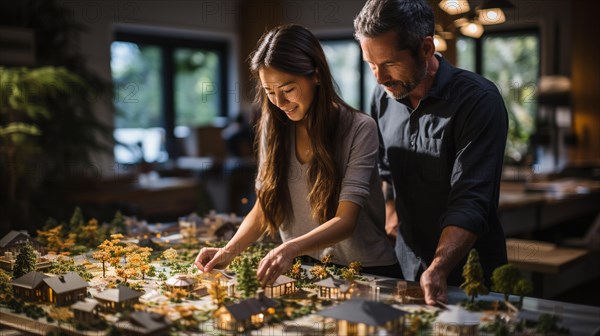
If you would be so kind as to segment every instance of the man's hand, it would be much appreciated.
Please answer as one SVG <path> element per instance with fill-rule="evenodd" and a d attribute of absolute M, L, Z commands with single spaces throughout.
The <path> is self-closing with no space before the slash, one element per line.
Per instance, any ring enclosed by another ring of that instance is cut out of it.
<path fill-rule="evenodd" d="M 431 264 L 421 276 L 420 284 L 425 296 L 425 300 L 428 305 L 434 305 L 439 301 L 445 303 L 447 302 L 447 277 L 460 261 L 473 246 L 477 238 L 475 234 L 460 227 L 456 226 L 446 226 L 442 231 L 435 255 Z"/>
<path fill-rule="evenodd" d="M 429 267 L 421 276 L 420 281 L 420 285 L 424 292 L 425 303 L 428 305 L 436 305 L 438 302 L 447 303 L 447 275 L 440 271 Z"/>

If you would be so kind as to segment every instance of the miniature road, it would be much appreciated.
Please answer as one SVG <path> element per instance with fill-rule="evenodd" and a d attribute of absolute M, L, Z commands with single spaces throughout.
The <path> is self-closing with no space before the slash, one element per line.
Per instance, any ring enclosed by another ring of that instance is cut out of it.
<path fill-rule="evenodd" d="M 45 323 L 33 321 L 31 319 L 10 313 L 4 311 L 0 311 L 0 324 L 9 328 L 12 328 L 27 332 L 32 334 L 45 335 L 58 328 L 54 327 L 56 326 L 49 325 Z M 5 335 L 4 330 L 0 330 L 0 335 Z"/>

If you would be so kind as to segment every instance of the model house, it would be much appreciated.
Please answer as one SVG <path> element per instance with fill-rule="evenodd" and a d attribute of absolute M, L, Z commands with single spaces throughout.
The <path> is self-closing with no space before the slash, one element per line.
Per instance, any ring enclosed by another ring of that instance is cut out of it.
<path fill-rule="evenodd" d="M 170 325 L 163 315 L 141 311 L 131 312 L 126 321 L 121 321 L 116 323 L 116 327 L 125 335 L 135 335 L 158 336 L 169 335 L 169 331 Z"/>
<path fill-rule="evenodd" d="M 36 271 L 32 271 L 12 281 L 12 285 L 13 291 L 14 296 L 22 299 L 28 301 L 39 301 L 43 300 L 43 293 L 45 289 L 43 280 L 49 277 L 42 273 Z"/>
<path fill-rule="evenodd" d="M 65 274 L 53 277 L 50 277 L 43 279 L 46 287 L 42 292 L 43 297 L 45 302 L 53 303 L 58 306 L 68 305 L 85 298 L 87 294 L 88 283 L 75 272 L 70 272 Z"/>
<path fill-rule="evenodd" d="M 284 275 L 280 275 L 275 281 L 272 285 L 265 287 L 264 291 L 266 296 L 270 298 L 277 298 L 286 295 L 294 293 L 296 290 L 295 284 L 296 280 L 292 278 L 288 277 Z"/>
<path fill-rule="evenodd" d="M 349 336 L 372 335 L 377 334 L 379 329 L 383 329 L 393 335 L 402 335 L 404 327 L 404 318 L 405 312 L 383 303 L 361 299 L 352 299 L 326 310 L 319 312 L 318 315 L 336 320 L 336 334 Z"/>
<path fill-rule="evenodd" d="M 318 288 L 318 296 L 320 299 L 339 300 L 345 300 L 350 299 L 351 295 L 351 284 L 343 280 L 335 279 L 333 277 L 329 277 L 314 283 Z"/>
<path fill-rule="evenodd" d="M 71 309 L 73 312 L 75 320 L 81 323 L 92 325 L 98 323 L 100 320 L 98 309 L 99 307 L 99 302 L 94 299 L 86 298 L 82 301 L 78 301 L 72 305 L 71 304 Z"/>
<path fill-rule="evenodd" d="M 124 310 L 131 309 L 133 305 L 139 302 L 139 297 L 143 295 L 141 292 L 136 291 L 124 286 L 119 286 L 116 288 L 107 289 L 95 295 L 95 299 L 97 299 L 102 307 L 103 310 L 111 312 L 115 312 Z"/>
<path fill-rule="evenodd" d="M 43 254 L 45 253 L 45 246 L 38 241 L 34 239 L 25 231 L 17 231 L 13 230 L 4 236 L 0 241 L 0 254 L 4 256 L 6 252 L 12 252 L 13 255 L 17 255 L 22 246 L 28 241 L 32 246 L 35 250 Z"/>
<path fill-rule="evenodd" d="M 262 294 L 258 294 L 256 298 L 252 298 L 244 300 L 238 303 L 220 307 L 214 314 L 216 324 L 219 329 L 239 332 L 243 332 L 258 327 L 262 326 L 265 321 L 274 313 L 274 308 L 277 302 L 267 297 Z"/>

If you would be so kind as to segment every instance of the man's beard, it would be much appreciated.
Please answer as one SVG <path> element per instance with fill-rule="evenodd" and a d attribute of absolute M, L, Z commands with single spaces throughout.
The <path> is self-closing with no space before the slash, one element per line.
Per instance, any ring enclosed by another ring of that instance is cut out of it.
<path fill-rule="evenodd" d="M 389 81 L 383 84 L 382 85 L 385 91 L 389 97 L 398 100 L 406 98 L 409 94 L 412 91 L 420 84 L 427 74 L 428 66 L 426 60 L 420 60 L 417 65 L 418 67 L 417 73 L 413 76 L 412 80 L 408 82 L 400 81 Z M 399 92 L 395 93 L 390 89 L 388 89 L 388 86 L 396 87 L 400 87 L 403 89 Z"/>

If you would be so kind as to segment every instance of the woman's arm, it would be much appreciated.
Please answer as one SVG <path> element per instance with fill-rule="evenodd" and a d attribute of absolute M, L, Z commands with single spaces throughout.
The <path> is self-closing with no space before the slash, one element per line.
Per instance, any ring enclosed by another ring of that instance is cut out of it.
<path fill-rule="evenodd" d="M 288 241 L 269 252 L 267 256 L 261 260 L 257 273 L 257 277 L 263 287 L 272 284 L 277 278 L 280 275 L 287 271 L 291 266 L 294 258 L 312 251 L 323 249 L 332 245 L 349 237 L 353 234 L 356 223 L 361 207 L 355 203 L 348 201 L 341 201 L 338 206 L 335 217 L 322 224 L 308 233 Z"/>
<path fill-rule="evenodd" d="M 259 239 L 263 232 L 259 222 L 262 215 L 262 210 L 258 199 L 252 209 L 244 219 L 236 233 L 226 245 L 224 248 L 202 248 L 199 253 L 194 263 L 198 269 L 204 272 L 208 272 L 218 265 L 228 264 L 240 253 L 252 243 Z"/>

